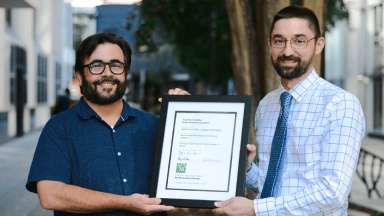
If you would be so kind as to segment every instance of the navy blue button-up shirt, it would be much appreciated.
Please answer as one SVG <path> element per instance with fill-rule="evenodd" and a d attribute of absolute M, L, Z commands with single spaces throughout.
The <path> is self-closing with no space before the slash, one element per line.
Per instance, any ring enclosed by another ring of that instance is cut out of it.
<path fill-rule="evenodd" d="M 158 120 L 154 115 L 131 108 L 125 102 L 121 115 L 113 129 L 101 119 L 88 105 L 82 98 L 77 105 L 65 112 L 59 114 L 50 119 L 41 133 L 32 163 L 26 187 L 29 191 L 36 192 L 36 183 L 40 180 L 52 180 L 74 185 L 98 191 L 106 192 L 123 195 L 129 195 L 133 193 L 149 194 L 149 179 L 151 175 L 155 140 L 158 124 Z M 130 216 L 135 214 L 128 212 L 117 211 L 108 213 L 92 214 L 93 215 L 114 216 L 119 215 Z M 77 215 L 56 211 L 54 215 Z"/>

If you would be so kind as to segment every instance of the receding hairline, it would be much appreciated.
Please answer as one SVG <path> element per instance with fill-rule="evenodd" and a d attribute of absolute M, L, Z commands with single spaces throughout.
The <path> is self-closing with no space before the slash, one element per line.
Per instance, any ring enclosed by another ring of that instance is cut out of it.
<path fill-rule="evenodd" d="M 307 25 L 310 30 L 311 30 L 315 37 L 321 37 L 321 33 L 320 35 L 317 35 L 316 31 L 316 27 L 315 26 L 311 21 L 306 18 L 300 17 L 290 17 L 286 18 L 281 18 L 277 20 L 277 21 L 273 23 L 273 25 L 271 29 L 270 36 L 268 37 L 272 37 L 272 34 L 275 28 L 276 23 L 283 20 L 290 20 L 294 19 L 303 20 L 307 22 Z"/>

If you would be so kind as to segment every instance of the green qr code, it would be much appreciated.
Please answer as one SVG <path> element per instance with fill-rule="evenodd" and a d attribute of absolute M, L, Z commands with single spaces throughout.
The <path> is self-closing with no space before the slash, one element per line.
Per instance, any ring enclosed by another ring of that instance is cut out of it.
<path fill-rule="evenodd" d="M 177 163 L 176 172 L 177 173 L 185 173 L 186 171 L 186 165 L 188 164 L 184 163 Z"/>

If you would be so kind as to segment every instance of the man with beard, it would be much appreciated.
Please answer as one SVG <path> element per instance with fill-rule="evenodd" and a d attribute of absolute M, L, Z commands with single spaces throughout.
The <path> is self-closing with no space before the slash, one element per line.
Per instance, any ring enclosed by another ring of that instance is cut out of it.
<path fill-rule="evenodd" d="M 331 84 L 318 76 L 312 64 L 313 57 L 320 54 L 324 46 L 324 39 L 321 35 L 318 21 L 314 13 L 305 7 L 290 6 L 281 10 L 275 15 L 271 28 L 269 42 L 273 65 L 281 80 L 281 87 L 269 93 L 260 101 L 256 114 L 256 141 L 258 145 L 258 165 L 250 162 L 247 173 L 247 183 L 260 191 L 256 200 L 251 200 L 241 197 L 237 197 L 215 204 L 218 208 L 213 211 L 218 215 L 249 216 L 258 215 L 347 215 L 348 203 L 348 196 L 351 190 L 352 179 L 357 163 L 361 141 L 365 132 L 365 121 L 361 106 L 357 98 L 344 90 Z M 253 159 L 256 154 L 255 146 L 248 145 L 249 158 Z"/>
<path fill-rule="evenodd" d="M 143 194 L 148 193 L 150 171 L 152 162 L 155 137 L 158 120 L 154 115 L 131 108 L 122 98 L 126 88 L 126 80 L 131 61 L 131 51 L 129 45 L 120 37 L 111 33 L 99 33 L 89 37 L 82 42 L 76 53 L 75 72 L 81 84 L 80 88 L 83 96 L 76 106 L 53 117 L 45 126 L 40 136 L 31 167 L 26 187 L 30 191 L 38 193 L 42 207 L 47 209 L 54 210 L 54 215 L 84 215 L 123 216 L 144 215 L 172 210 L 174 207 L 160 205 L 160 199 L 150 198 Z"/>

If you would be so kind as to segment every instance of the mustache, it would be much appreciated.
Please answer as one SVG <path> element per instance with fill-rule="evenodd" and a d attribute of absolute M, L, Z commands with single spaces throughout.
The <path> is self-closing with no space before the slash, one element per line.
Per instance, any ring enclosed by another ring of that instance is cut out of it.
<path fill-rule="evenodd" d="M 295 61 L 300 62 L 300 58 L 292 55 L 288 56 L 284 55 L 280 56 L 276 59 L 279 61 Z"/>
<path fill-rule="evenodd" d="M 118 85 L 120 84 L 120 80 L 112 78 L 113 77 L 104 77 L 106 78 L 102 78 L 93 82 L 94 85 L 100 85 L 106 82 Z"/>

